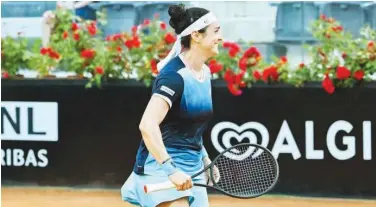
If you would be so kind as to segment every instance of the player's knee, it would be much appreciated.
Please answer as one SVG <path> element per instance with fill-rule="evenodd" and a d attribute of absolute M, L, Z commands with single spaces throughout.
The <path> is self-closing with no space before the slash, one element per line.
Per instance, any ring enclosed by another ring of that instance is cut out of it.
<path fill-rule="evenodd" d="M 189 207 L 188 197 L 184 197 L 173 201 L 165 202 L 158 205 L 157 207 Z"/>

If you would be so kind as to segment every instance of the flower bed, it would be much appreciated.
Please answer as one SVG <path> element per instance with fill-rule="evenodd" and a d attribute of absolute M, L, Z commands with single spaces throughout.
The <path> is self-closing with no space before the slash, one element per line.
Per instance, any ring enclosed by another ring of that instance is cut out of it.
<path fill-rule="evenodd" d="M 2 78 L 16 78 L 21 68 L 27 68 L 38 72 L 38 78 L 50 78 L 53 71 L 63 71 L 76 73 L 75 78 L 88 79 L 86 87 L 101 86 L 101 82 L 110 79 L 130 79 L 135 78 L 149 86 L 157 73 L 156 64 L 167 55 L 176 39 L 173 33 L 164 22 L 159 21 L 157 13 L 154 20 L 146 20 L 140 25 L 134 26 L 131 30 L 103 38 L 100 29 L 100 25 L 105 23 L 103 14 L 99 13 L 99 18 L 97 22 L 81 20 L 68 10 L 54 10 L 53 30 L 48 47 L 42 48 L 39 40 L 32 48 L 27 48 L 27 41 L 23 38 L 2 38 Z M 215 79 L 222 79 L 226 81 L 229 91 L 235 95 L 241 95 L 241 89 L 256 83 L 274 84 L 278 83 L 291 84 L 298 87 L 302 86 L 307 82 L 318 81 L 322 82 L 322 87 L 330 94 L 334 93 L 336 87 L 352 87 L 372 81 L 371 77 L 376 73 L 376 31 L 366 27 L 362 29 L 360 38 L 354 39 L 349 32 L 345 32 L 338 21 L 321 15 L 319 19 L 313 22 L 311 29 L 313 35 L 317 40 L 317 44 L 306 46 L 312 58 L 311 63 L 301 63 L 297 65 L 291 65 L 286 57 L 274 57 L 270 63 L 265 61 L 257 48 L 248 44 L 244 50 L 236 42 L 224 42 L 219 55 L 207 62 Z M 75 23 L 71 22 L 75 19 Z"/>

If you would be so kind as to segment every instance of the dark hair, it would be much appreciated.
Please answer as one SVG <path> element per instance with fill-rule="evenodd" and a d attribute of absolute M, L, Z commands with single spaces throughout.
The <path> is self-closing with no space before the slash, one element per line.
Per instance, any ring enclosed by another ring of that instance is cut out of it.
<path fill-rule="evenodd" d="M 169 8 L 168 12 L 170 16 L 170 20 L 169 22 L 170 26 L 174 29 L 176 34 L 180 34 L 185 29 L 194 22 L 206 14 L 210 12 L 209 11 L 203 8 L 194 7 L 186 9 L 185 8 L 184 4 L 180 4 L 178 5 L 171 5 Z M 188 36 L 182 37 L 181 40 L 181 44 L 182 44 L 184 48 L 190 48 L 190 43 L 191 37 L 189 34 Z M 197 32 L 204 33 L 205 33 L 207 27 L 206 27 L 202 29 Z"/>

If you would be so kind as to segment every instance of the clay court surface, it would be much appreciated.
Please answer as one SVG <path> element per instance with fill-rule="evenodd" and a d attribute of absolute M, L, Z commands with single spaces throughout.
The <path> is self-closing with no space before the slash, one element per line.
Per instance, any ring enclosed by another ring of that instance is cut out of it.
<path fill-rule="evenodd" d="M 133 206 L 123 202 L 120 198 L 119 192 L 115 190 L 88 190 L 64 188 L 43 188 L 21 187 L 1 187 L 1 206 L 6 207 L 104 207 L 131 207 Z M 210 195 L 210 206 L 213 207 L 376 207 L 376 201 L 364 200 L 325 199 L 313 198 L 307 198 L 280 196 L 264 196 L 259 198 L 248 200 L 233 199 L 225 196 L 217 195 Z"/>

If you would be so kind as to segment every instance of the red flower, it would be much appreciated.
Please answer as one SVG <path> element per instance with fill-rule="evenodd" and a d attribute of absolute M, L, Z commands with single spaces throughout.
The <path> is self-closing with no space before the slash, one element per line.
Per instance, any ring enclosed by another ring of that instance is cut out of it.
<path fill-rule="evenodd" d="M 327 20 L 327 17 L 323 14 L 321 14 L 320 17 L 321 20 Z"/>
<path fill-rule="evenodd" d="M 239 45 L 235 43 L 234 42 L 231 46 L 230 51 L 233 50 L 234 53 L 238 53 L 241 49 Z"/>
<path fill-rule="evenodd" d="M 214 59 L 209 62 L 209 67 L 212 74 L 216 73 L 222 70 L 223 66 L 221 64 L 217 63 L 218 62 Z"/>
<path fill-rule="evenodd" d="M 116 47 L 118 48 L 116 48 L 118 52 L 121 52 L 122 50 L 123 49 L 119 46 Z"/>
<path fill-rule="evenodd" d="M 79 41 L 80 37 L 79 33 L 74 33 L 73 36 L 74 40 Z"/>
<path fill-rule="evenodd" d="M 374 42 L 373 41 L 369 41 L 367 45 L 368 47 L 368 51 L 371 52 L 375 52 Z M 373 60 L 372 58 L 371 60 Z"/>
<path fill-rule="evenodd" d="M 224 48 L 230 48 L 232 43 L 230 42 L 224 42 L 223 45 Z"/>
<path fill-rule="evenodd" d="M 173 34 L 169 33 L 167 33 L 164 38 L 166 43 L 169 44 L 171 44 L 175 42 L 176 40 L 175 36 Z"/>
<path fill-rule="evenodd" d="M 229 83 L 235 82 L 234 81 L 234 74 L 232 70 L 228 69 L 227 69 L 224 75 L 224 80 Z"/>
<path fill-rule="evenodd" d="M 87 28 L 90 35 L 92 36 L 96 35 L 97 31 L 96 23 L 95 22 L 91 22 L 88 26 L 87 24 Z"/>
<path fill-rule="evenodd" d="M 245 73 L 245 71 L 242 71 L 238 74 L 234 74 L 232 70 L 231 69 L 227 69 L 225 73 L 224 78 L 227 83 L 227 86 L 229 90 L 232 94 L 237 96 L 242 94 L 242 92 L 239 87 L 245 87 L 246 85 L 244 81 L 242 80 Z"/>
<path fill-rule="evenodd" d="M 135 35 L 137 33 L 138 27 L 136 26 L 132 26 L 132 30 L 131 28 L 132 32 L 132 34 Z"/>
<path fill-rule="evenodd" d="M 235 57 L 238 51 L 232 48 L 229 50 L 229 56 L 231 57 Z"/>
<path fill-rule="evenodd" d="M 224 48 L 229 48 L 229 56 L 231 57 L 235 57 L 236 55 L 240 50 L 240 46 L 238 44 L 230 42 L 224 42 L 223 45 Z"/>
<path fill-rule="evenodd" d="M 160 23 L 160 28 L 163 30 L 167 29 L 166 28 L 166 24 L 163 22 Z"/>
<path fill-rule="evenodd" d="M 362 80 L 364 76 L 364 71 L 362 70 L 358 70 L 353 74 L 355 75 L 353 75 L 356 80 Z"/>
<path fill-rule="evenodd" d="M 231 83 L 236 84 L 240 84 L 242 81 L 243 77 L 245 73 L 245 71 L 240 71 L 240 73 L 236 74 L 235 75 L 231 69 L 227 69 L 224 75 L 224 80 L 229 84 Z"/>
<path fill-rule="evenodd" d="M 115 41 L 122 38 L 122 35 L 120 34 L 116 34 L 112 36 L 112 40 Z"/>
<path fill-rule="evenodd" d="M 241 83 L 245 73 L 245 71 L 240 71 L 240 73 L 235 75 L 234 78 L 234 83 L 239 84 Z"/>
<path fill-rule="evenodd" d="M 283 64 L 287 63 L 288 61 L 286 56 L 282 56 L 280 59 L 280 63 Z"/>
<path fill-rule="evenodd" d="M 52 58 L 57 59 L 61 58 L 60 57 L 60 54 L 55 51 L 51 48 L 43 48 L 45 47 L 41 48 L 40 53 L 43 55 L 47 55 Z"/>
<path fill-rule="evenodd" d="M 239 85 L 241 88 L 245 88 L 247 86 L 246 82 L 242 81 Z"/>
<path fill-rule="evenodd" d="M 144 26 L 146 26 L 150 24 L 151 23 L 150 19 L 145 19 L 143 23 Z"/>
<path fill-rule="evenodd" d="M 260 72 L 258 71 L 254 71 L 253 74 L 254 79 L 257 81 L 261 79 L 261 77 L 262 77 Z"/>
<path fill-rule="evenodd" d="M 88 31 L 91 36 L 94 36 L 95 35 L 97 30 L 95 29 L 97 28 L 90 27 L 89 26 Z"/>
<path fill-rule="evenodd" d="M 301 69 L 305 67 L 305 64 L 304 63 L 300 63 L 299 66 L 300 70 Z"/>
<path fill-rule="evenodd" d="M 91 49 L 84 49 L 86 50 L 82 50 L 81 53 L 81 57 L 86 59 L 90 59 L 94 57 L 95 55 L 95 51 Z"/>
<path fill-rule="evenodd" d="M 157 67 L 157 63 L 155 59 L 153 59 L 150 61 L 151 69 L 152 73 L 154 74 L 158 74 L 159 73 Z"/>
<path fill-rule="evenodd" d="M 367 45 L 369 48 L 373 48 L 374 46 L 374 42 L 373 41 L 369 41 Z"/>
<path fill-rule="evenodd" d="M 100 66 L 97 66 L 95 69 L 95 73 L 101 75 L 105 74 L 104 73 L 104 68 Z"/>
<path fill-rule="evenodd" d="M 74 23 L 72 23 L 72 28 L 71 26 L 72 31 L 75 31 L 79 29 L 79 28 L 78 24 Z"/>
<path fill-rule="evenodd" d="M 277 69 L 273 64 L 272 66 L 271 66 L 267 68 L 263 71 L 262 77 L 264 81 L 264 82 L 268 82 L 269 78 L 270 78 L 275 81 L 278 80 L 279 76 Z"/>
<path fill-rule="evenodd" d="M 343 66 L 338 66 L 337 69 L 336 73 L 337 77 L 339 80 L 343 80 L 351 76 L 351 71 L 345 67 Z"/>
<path fill-rule="evenodd" d="M 328 23 L 332 23 L 335 22 L 335 19 L 331 17 L 328 19 L 327 20 Z"/>
<path fill-rule="evenodd" d="M 135 48 L 139 48 L 141 44 L 141 42 L 138 36 L 134 36 L 132 40 L 133 41 L 133 45 Z"/>
<path fill-rule="evenodd" d="M 139 48 L 141 44 L 141 42 L 138 36 L 133 36 L 133 38 L 131 39 L 126 40 L 124 44 L 128 49 L 137 48 Z"/>
<path fill-rule="evenodd" d="M 330 94 L 333 94 L 335 90 L 335 88 L 332 81 L 327 74 L 326 74 L 324 79 L 322 83 L 322 88 L 323 86 L 324 90 Z"/>
<path fill-rule="evenodd" d="M 49 48 L 44 48 L 44 47 L 40 49 L 40 53 L 43 55 L 45 55 L 49 52 Z"/>
<path fill-rule="evenodd" d="M 240 96 L 242 93 L 242 91 L 240 89 L 238 84 L 228 83 L 230 84 L 227 84 L 228 89 L 230 92 L 232 94 L 236 96 Z"/>
<path fill-rule="evenodd" d="M 209 65 L 216 64 L 218 62 L 214 59 L 213 59 L 209 61 Z"/>
<path fill-rule="evenodd" d="M 246 71 L 247 67 L 248 61 L 246 57 L 242 57 L 239 61 L 238 65 L 239 67 L 242 71 Z"/>
<path fill-rule="evenodd" d="M 59 59 L 60 57 L 59 53 L 58 53 L 55 51 L 51 50 L 49 53 L 49 55 L 50 57 L 55 59 Z"/>
<path fill-rule="evenodd" d="M 245 73 L 246 72 L 242 71 L 238 74 L 235 75 L 232 71 L 233 70 L 227 69 L 225 73 L 224 78 L 227 83 L 227 86 L 229 90 L 232 94 L 237 96 L 242 94 L 242 92 L 239 87 L 239 86 L 243 86 L 243 88 L 245 84 L 242 80 Z"/>
<path fill-rule="evenodd" d="M 238 64 L 239 68 L 243 71 L 246 71 L 248 66 L 255 66 L 261 58 L 261 55 L 256 47 L 250 47 L 244 52 L 243 57 L 239 60 Z M 240 51 L 240 48 L 239 49 Z"/>
<path fill-rule="evenodd" d="M 133 47 L 133 41 L 131 38 L 130 40 L 126 40 L 124 44 L 128 49 L 132 49 Z"/>
<path fill-rule="evenodd" d="M 6 79 L 9 78 L 9 73 L 7 71 L 3 71 L 5 72 L 2 72 L 2 78 Z"/>
<path fill-rule="evenodd" d="M 244 54 L 244 57 L 253 57 L 258 61 L 260 58 L 261 60 L 261 55 L 259 51 L 256 47 L 251 47 L 247 49 Z"/>
<path fill-rule="evenodd" d="M 337 27 L 332 27 L 332 29 L 333 31 L 338 33 L 339 32 L 343 31 L 343 27 L 341 26 L 335 26 Z"/>
<path fill-rule="evenodd" d="M 68 32 L 66 31 L 64 31 L 63 35 L 63 39 L 66 39 L 68 36 Z"/>

